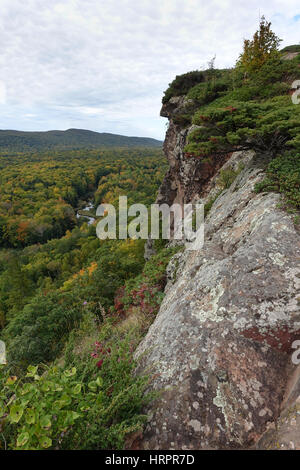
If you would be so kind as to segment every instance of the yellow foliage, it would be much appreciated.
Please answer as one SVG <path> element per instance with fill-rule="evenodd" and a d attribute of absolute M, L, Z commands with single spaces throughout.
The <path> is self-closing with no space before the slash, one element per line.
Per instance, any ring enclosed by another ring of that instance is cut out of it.
<path fill-rule="evenodd" d="M 278 53 L 278 47 L 281 41 L 271 29 L 271 23 L 266 21 L 265 17 L 263 16 L 260 22 L 259 29 L 255 33 L 252 40 L 244 40 L 244 49 L 237 64 L 239 66 L 247 73 L 254 73 L 273 55 Z"/>
<path fill-rule="evenodd" d="M 91 275 L 96 269 L 98 265 L 97 262 L 93 261 L 90 266 L 85 269 L 86 268 L 83 268 L 78 272 L 74 274 L 67 280 L 66 280 L 61 288 L 62 291 L 66 290 L 71 287 L 76 280 L 78 280 L 78 278 L 82 278 L 86 275 L 91 276 Z"/>
<path fill-rule="evenodd" d="M 97 266 L 97 262 L 93 261 L 95 262 L 92 262 L 90 266 L 88 268 L 88 272 L 90 276 L 96 269 L 98 265 Z"/>

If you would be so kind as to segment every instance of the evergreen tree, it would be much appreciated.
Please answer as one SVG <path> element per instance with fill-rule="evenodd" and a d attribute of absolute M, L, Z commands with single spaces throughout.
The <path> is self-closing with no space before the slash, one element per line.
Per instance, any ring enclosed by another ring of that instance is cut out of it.
<path fill-rule="evenodd" d="M 278 54 L 278 48 L 281 40 L 271 29 L 271 22 L 267 22 L 263 15 L 260 22 L 259 29 L 255 33 L 252 40 L 245 39 L 243 53 L 241 54 L 237 64 L 245 73 L 250 75 L 254 73 L 272 56 Z"/>

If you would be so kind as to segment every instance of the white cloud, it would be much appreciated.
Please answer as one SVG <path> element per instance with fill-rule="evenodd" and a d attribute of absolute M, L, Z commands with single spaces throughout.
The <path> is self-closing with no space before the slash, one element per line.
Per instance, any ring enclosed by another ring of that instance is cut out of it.
<path fill-rule="evenodd" d="M 0 105 L 4 105 L 6 102 L 6 88 L 5 84 L 1 81 L 0 82 Z"/>
<path fill-rule="evenodd" d="M 216 66 L 225 67 L 233 65 L 241 50 L 243 38 L 251 36 L 257 27 L 259 11 L 272 21 L 274 31 L 284 39 L 284 45 L 300 42 L 299 23 L 294 19 L 300 12 L 299 3 L 293 0 L 281 1 L 254 0 L 246 3 L 241 0 L 183 0 L 53 0 L 49 3 L 42 0 L 1 0 L 0 39 L 1 43 L 0 62 L 1 77 L 6 86 L 6 90 L 0 86 L 1 128 L 14 128 L 32 130 L 42 130 L 53 128 L 81 127 L 101 131 L 162 137 L 165 130 L 163 119 L 159 118 L 160 103 L 163 92 L 175 75 L 206 66 L 208 61 L 216 54 Z"/>

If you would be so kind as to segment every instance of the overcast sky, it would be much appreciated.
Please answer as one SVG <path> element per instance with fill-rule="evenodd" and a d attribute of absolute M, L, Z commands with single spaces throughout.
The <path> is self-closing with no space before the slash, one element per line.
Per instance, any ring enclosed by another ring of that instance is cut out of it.
<path fill-rule="evenodd" d="M 209 60 L 216 54 L 216 67 L 233 66 L 241 50 L 243 38 L 251 37 L 258 26 L 259 11 L 272 21 L 274 31 L 283 39 L 282 46 L 300 43 L 300 0 L 271 1 L 264 0 L 135 0 L 0 0 L 0 129 L 35 130 L 78 128 L 129 135 L 163 138 L 165 130 L 165 120 L 159 117 L 162 93 L 176 75 L 192 70 L 206 68 Z"/>

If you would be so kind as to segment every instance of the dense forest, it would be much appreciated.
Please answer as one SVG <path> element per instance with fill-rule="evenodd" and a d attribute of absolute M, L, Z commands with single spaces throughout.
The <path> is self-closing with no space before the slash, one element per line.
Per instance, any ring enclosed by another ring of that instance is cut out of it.
<path fill-rule="evenodd" d="M 33 154 L 14 157 L 1 157 L 0 162 L 1 171 L 0 182 L 0 246 L 10 248 L 19 248 L 38 243 L 43 243 L 52 238 L 62 237 L 66 231 L 74 228 L 76 224 L 75 210 L 82 200 L 92 197 L 97 205 L 101 202 L 115 202 L 119 194 L 126 194 L 130 199 L 135 198 L 142 202 L 153 202 L 154 195 L 162 175 L 160 151 L 139 150 L 125 151 L 112 151 L 87 150 L 54 154 Z"/>
<path fill-rule="evenodd" d="M 150 149 L 88 150 L 28 154 L 1 157 L 1 183 L 0 320 L 1 336 L 7 347 L 8 370 L 27 388 L 28 383 L 23 374 L 40 364 L 38 384 L 17 402 L 23 417 L 4 426 L 10 446 L 18 448 L 44 448 L 57 445 L 55 428 L 45 429 L 38 418 L 45 420 L 54 404 L 50 389 L 64 378 L 63 396 L 66 401 L 65 405 L 60 404 L 61 416 L 67 424 L 56 424 L 66 431 L 63 448 L 105 448 L 122 446 L 128 430 L 138 428 L 143 418 L 138 413 L 146 398 L 143 393 L 147 379 L 134 379 L 132 375 L 134 346 L 150 324 L 160 304 L 165 281 L 165 266 L 174 251 L 158 241 L 157 248 L 158 254 L 145 264 L 144 255 L 144 240 L 112 240 L 100 241 L 96 236 L 96 222 L 89 224 L 84 216 L 78 218 L 78 211 L 90 201 L 95 207 L 87 213 L 95 217 L 95 208 L 101 202 L 112 203 L 117 208 L 119 195 L 127 195 L 129 204 L 137 202 L 149 206 L 155 199 L 157 190 L 167 169 L 161 150 Z M 80 431 L 95 413 L 99 414 L 103 406 L 107 417 L 95 418 L 96 431 L 92 426 L 84 442 Z M 49 388 L 49 398 L 40 404 L 40 385 L 45 376 Z M 73 394 L 74 382 L 78 389 L 86 387 L 85 396 Z M 80 412 L 83 399 L 90 402 L 90 411 Z M 102 403 L 94 388 L 101 378 Z M 0 394 L 0 416 L 4 397 Z M 25 424 L 34 419 L 36 427 Z M 80 425 L 73 426 L 78 414 Z M 7 386 L 16 379 L 8 378 Z M 30 397 L 30 409 L 25 405 Z M 67 411 L 72 400 L 72 412 Z M 80 343 L 84 334 L 84 345 Z M 21 423 L 25 430 L 20 432 Z"/>

